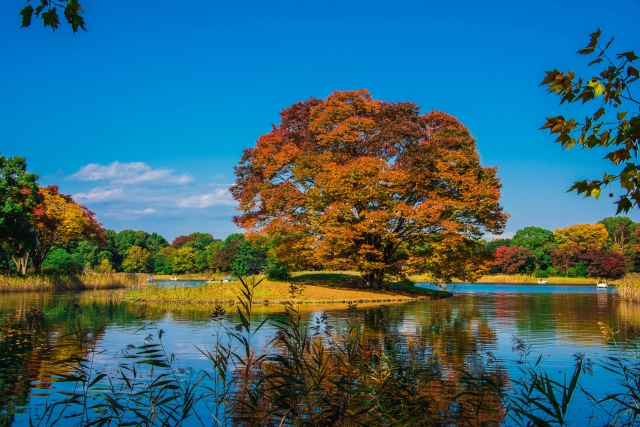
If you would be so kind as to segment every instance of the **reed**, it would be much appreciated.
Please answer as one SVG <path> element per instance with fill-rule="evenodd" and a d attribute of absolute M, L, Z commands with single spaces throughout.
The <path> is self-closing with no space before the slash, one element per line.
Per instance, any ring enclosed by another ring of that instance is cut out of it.
<path fill-rule="evenodd" d="M 616 290 L 621 299 L 637 303 L 640 302 L 640 273 L 631 273 L 633 274 L 628 274 L 618 281 L 616 285 Z"/>
<path fill-rule="evenodd" d="M 0 276 L 0 292 L 50 291 L 53 290 L 76 290 L 130 288 L 147 286 L 147 276 L 143 274 L 130 274 L 124 273 L 102 274 L 90 274 L 84 274 L 71 276 L 55 275 L 38 275 L 16 276 Z"/>

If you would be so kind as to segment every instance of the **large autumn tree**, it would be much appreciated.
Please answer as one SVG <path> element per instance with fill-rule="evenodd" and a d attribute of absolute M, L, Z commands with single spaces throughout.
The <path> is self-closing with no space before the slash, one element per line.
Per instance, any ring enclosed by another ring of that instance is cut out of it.
<path fill-rule="evenodd" d="M 329 268 L 351 268 L 360 271 L 369 286 L 380 286 L 386 272 L 393 273 L 426 270 L 438 271 L 441 280 L 450 280 L 452 275 L 462 278 L 473 276 L 475 267 L 487 268 L 479 239 L 485 231 L 501 233 L 507 218 L 499 204 L 500 187 L 495 168 L 482 168 L 474 139 L 467 128 L 451 115 L 436 110 L 422 115 L 418 106 L 409 102 L 392 103 L 374 100 L 366 90 L 333 92 L 326 100 L 313 98 L 295 104 L 281 112 L 281 124 L 259 138 L 255 147 L 245 150 L 235 171 L 237 179 L 231 190 L 242 213 L 234 218 L 236 224 L 251 233 L 276 239 L 275 256 L 293 267 L 317 263 Z M 466 268 L 446 268 L 452 263 Z"/>

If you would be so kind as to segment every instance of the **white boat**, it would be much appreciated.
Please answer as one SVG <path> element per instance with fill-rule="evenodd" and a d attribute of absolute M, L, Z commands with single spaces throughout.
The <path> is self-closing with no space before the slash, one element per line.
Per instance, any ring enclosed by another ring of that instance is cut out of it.
<path fill-rule="evenodd" d="M 539 284 L 548 284 L 548 281 L 540 279 L 538 283 Z"/>
<path fill-rule="evenodd" d="M 597 288 L 608 288 L 608 284 L 605 282 L 603 282 L 599 281 L 597 285 Z"/>
<path fill-rule="evenodd" d="M 173 281 L 177 281 L 178 279 L 178 278 L 174 276 L 175 277 L 170 278 L 169 280 Z"/>

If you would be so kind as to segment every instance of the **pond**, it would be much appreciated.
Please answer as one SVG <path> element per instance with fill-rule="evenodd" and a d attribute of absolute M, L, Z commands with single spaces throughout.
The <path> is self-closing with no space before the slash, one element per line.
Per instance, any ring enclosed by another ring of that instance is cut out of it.
<path fill-rule="evenodd" d="M 594 375 L 581 376 L 581 385 L 590 393 L 601 396 L 617 391 L 618 386 L 598 363 L 608 356 L 616 356 L 621 349 L 608 343 L 601 332 L 603 327 L 619 332 L 618 339 L 623 340 L 629 324 L 640 325 L 640 306 L 617 300 L 614 288 L 598 289 L 594 286 L 514 285 L 461 284 L 456 286 L 456 296 L 447 299 L 386 305 L 374 304 L 348 309 L 343 305 L 300 306 L 301 321 L 311 327 L 320 319 L 337 331 L 343 331 L 357 318 L 362 330 L 373 335 L 383 331 L 397 337 L 405 348 L 409 348 L 413 336 L 425 337 L 431 355 L 453 372 L 487 362 L 487 351 L 496 358 L 492 368 L 508 380 L 520 377 L 519 355 L 512 350 L 515 336 L 531 347 L 530 360 L 542 355 L 541 366 L 553 378 L 560 381 L 573 373 L 575 353 L 582 353 L 595 362 Z M 52 294 L 40 293 L 2 294 L 0 300 L 0 415 L 0 425 L 28 426 L 30 417 L 38 420 L 47 404 L 55 400 L 59 391 L 68 391 L 68 384 L 55 382 L 52 373 L 60 371 L 60 360 L 68 359 L 75 350 L 73 320 L 79 317 L 84 341 L 91 343 L 96 351 L 92 360 L 95 368 L 110 372 L 121 358 L 122 350 L 131 345 L 140 346 L 148 335 L 163 331 L 163 342 L 167 354 L 175 356 L 179 367 L 195 371 L 211 370 L 212 365 L 202 352 L 214 347 L 214 335 L 220 330 L 211 315 L 214 307 L 192 307 L 185 305 L 141 310 L 141 305 L 121 300 L 122 291 L 85 291 Z M 577 393 L 569 417 L 574 425 L 606 425 L 606 414 L 593 408 L 583 393 Z M 269 322 L 252 338 L 252 344 L 258 351 L 268 346 L 275 333 L 274 326 Z M 255 320 L 262 320 L 269 314 L 283 309 L 274 306 L 256 309 Z M 228 306 L 223 322 L 231 327 L 240 321 Z M 177 283 L 176 286 L 188 286 L 192 283 Z M 216 424 L 210 420 L 204 420 L 205 425 Z"/>

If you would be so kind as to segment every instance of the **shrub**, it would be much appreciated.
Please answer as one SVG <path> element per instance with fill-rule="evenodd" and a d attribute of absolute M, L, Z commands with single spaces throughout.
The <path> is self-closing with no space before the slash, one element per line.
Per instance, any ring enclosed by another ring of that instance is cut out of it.
<path fill-rule="evenodd" d="M 268 279 L 274 281 L 283 281 L 288 280 L 292 277 L 288 270 L 287 266 L 283 265 L 272 264 L 270 263 L 267 268 L 266 274 Z"/>

